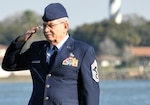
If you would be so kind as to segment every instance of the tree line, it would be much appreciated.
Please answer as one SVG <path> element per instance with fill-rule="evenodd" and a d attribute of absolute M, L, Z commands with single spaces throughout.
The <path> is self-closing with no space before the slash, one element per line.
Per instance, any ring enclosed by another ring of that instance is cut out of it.
<path fill-rule="evenodd" d="M 113 20 L 109 20 L 105 19 L 101 21 L 89 24 L 84 24 L 75 28 L 74 30 L 70 29 L 69 31 L 75 39 L 77 39 L 81 40 L 90 44 L 95 48 L 97 56 L 98 55 L 104 54 L 109 55 L 122 56 L 123 50 L 125 46 L 150 46 L 150 22 L 143 18 L 135 14 L 130 15 L 124 16 L 124 19 L 121 24 L 116 24 Z M 19 14 L 14 14 L 14 16 L 9 17 L 0 22 L 0 44 L 9 45 L 11 41 L 15 39 L 18 35 L 22 34 L 25 30 L 36 25 L 38 25 L 42 23 L 41 15 L 38 14 L 32 11 L 25 11 Z M 34 40 L 39 40 L 44 39 L 42 31 L 38 31 L 31 40 L 30 43 Z"/>

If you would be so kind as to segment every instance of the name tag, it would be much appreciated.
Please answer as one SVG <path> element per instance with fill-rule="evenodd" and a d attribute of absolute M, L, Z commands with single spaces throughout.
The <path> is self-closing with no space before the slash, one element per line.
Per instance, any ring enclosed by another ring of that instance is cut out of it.
<path fill-rule="evenodd" d="M 40 60 L 33 60 L 32 63 L 40 63 Z"/>

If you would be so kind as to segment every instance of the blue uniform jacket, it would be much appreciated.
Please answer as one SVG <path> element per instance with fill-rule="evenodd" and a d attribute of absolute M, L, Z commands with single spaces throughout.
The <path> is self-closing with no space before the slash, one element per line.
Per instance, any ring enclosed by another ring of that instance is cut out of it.
<path fill-rule="evenodd" d="M 50 71 L 47 63 L 46 62 L 46 50 L 48 47 L 48 42 L 46 41 L 41 41 L 33 42 L 28 50 L 23 53 L 21 53 L 22 46 L 26 43 L 22 43 L 13 41 L 8 48 L 4 57 L 2 64 L 2 68 L 8 71 L 26 70 L 30 70 L 32 78 L 33 84 L 33 91 L 28 105 L 99 105 L 99 93 L 100 95 L 99 81 L 96 62 L 95 59 L 95 52 L 93 48 L 89 45 L 79 41 L 75 40 L 74 40 L 70 35 L 68 40 L 67 40 L 63 46 L 62 50 L 60 52 L 56 57 L 56 58 L 55 62 L 53 66 Z"/>

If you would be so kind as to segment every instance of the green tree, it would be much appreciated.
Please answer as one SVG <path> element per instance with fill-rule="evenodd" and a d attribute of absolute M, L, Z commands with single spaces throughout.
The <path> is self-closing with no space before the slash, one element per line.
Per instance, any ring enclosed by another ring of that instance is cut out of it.
<path fill-rule="evenodd" d="M 26 11 L 22 13 L 18 15 L 18 14 L 15 15 L 10 18 L 5 19 L 3 22 L 0 22 L 0 43 L 2 44 L 9 45 L 11 41 L 15 39 L 18 36 L 22 34 L 28 29 L 33 27 L 34 26 L 42 24 L 42 21 L 41 16 L 32 11 Z M 34 40 L 44 39 L 43 34 L 42 36 L 42 31 L 38 31 L 36 34 L 38 35 L 34 35 L 32 39 L 31 37 L 30 43 Z"/>

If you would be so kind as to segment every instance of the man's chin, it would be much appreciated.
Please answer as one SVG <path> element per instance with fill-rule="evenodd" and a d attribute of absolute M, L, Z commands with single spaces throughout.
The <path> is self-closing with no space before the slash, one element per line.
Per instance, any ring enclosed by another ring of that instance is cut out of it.
<path fill-rule="evenodd" d="M 54 41 L 55 39 L 53 37 L 47 36 L 46 39 L 50 41 Z"/>
<path fill-rule="evenodd" d="M 56 45 L 57 41 L 55 40 L 48 40 L 48 43 L 49 41 L 52 45 Z"/>

